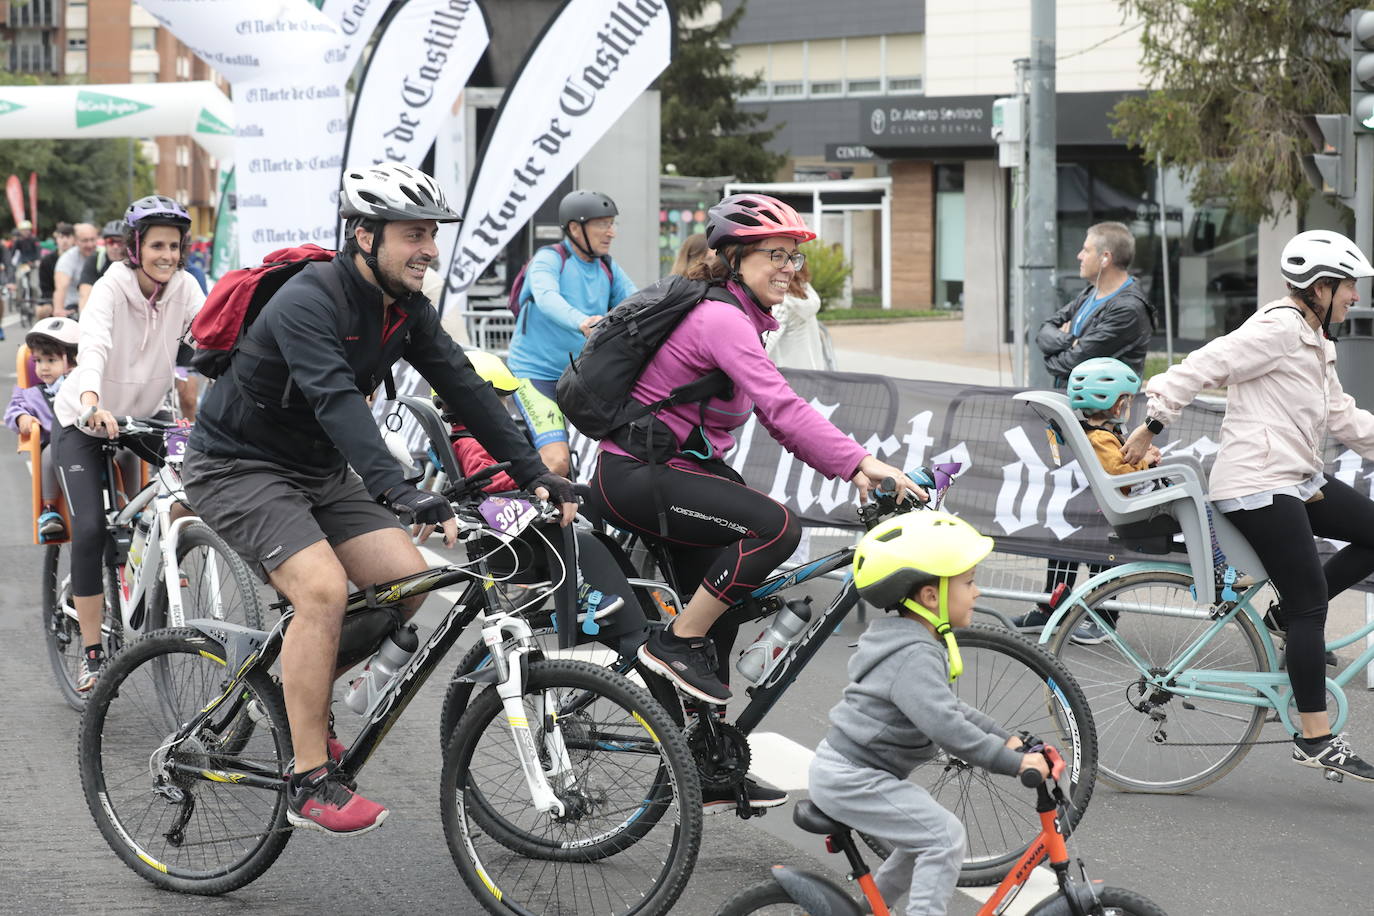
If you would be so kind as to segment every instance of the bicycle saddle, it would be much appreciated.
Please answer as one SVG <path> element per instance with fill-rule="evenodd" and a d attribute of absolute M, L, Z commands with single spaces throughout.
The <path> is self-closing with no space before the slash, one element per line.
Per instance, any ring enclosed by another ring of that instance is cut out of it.
<path fill-rule="evenodd" d="M 803 830 L 813 834 L 826 835 L 842 833 L 850 830 L 847 826 L 827 816 L 811 800 L 802 800 L 795 805 L 793 817 L 794 823 Z"/>

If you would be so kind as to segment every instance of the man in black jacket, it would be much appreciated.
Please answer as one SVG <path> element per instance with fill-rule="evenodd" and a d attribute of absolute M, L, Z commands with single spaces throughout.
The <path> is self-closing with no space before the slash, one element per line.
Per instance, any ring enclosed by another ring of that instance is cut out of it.
<path fill-rule="evenodd" d="M 496 397 L 440 326 L 438 313 L 420 291 L 425 271 L 438 254 L 434 241 L 438 222 L 458 221 L 433 178 L 402 165 L 390 164 L 345 172 L 340 213 L 346 220 L 346 245 L 335 261 L 307 266 L 283 285 L 248 328 L 223 378 L 209 391 L 190 441 L 184 468 L 185 489 L 201 517 L 293 603 L 295 613 L 281 652 L 283 686 L 296 761 L 288 792 L 288 818 L 294 826 L 353 836 L 380 826 L 388 810 L 358 794 L 334 772 L 344 747 L 328 731 L 329 709 L 348 581 L 361 587 L 414 574 L 428 567 L 396 516 L 418 525 L 441 526 L 448 545 L 455 543 L 457 526 L 448 500 L 410 485 L 387 448 L 366 402 L 401 357 L 417 369 L 496 459 L 513 461 L 511 474 L 520 485 L 563 504 L 565 525 L 576 511 L 570 482 L 550 474 Z"/>
<path fill-rule="evenodd" d="M 1080 265 L 1079 276 L 1090 284 L 1080 294 L 1040 327 L 1036 339 L 1056 388 L 1065 388 L 1070 373 L 1076 365 L 1092 357 L 1113 357 L 1127 363 L 1138 373 L 1142 372 L 1149 342 L 1154 330 L 1154 311 L 1128 270 L 1133 260 L 1135 244 L 1129 228 L 1119 222 L 1104 222 L 1090 227 L 1077 257 Z"/>

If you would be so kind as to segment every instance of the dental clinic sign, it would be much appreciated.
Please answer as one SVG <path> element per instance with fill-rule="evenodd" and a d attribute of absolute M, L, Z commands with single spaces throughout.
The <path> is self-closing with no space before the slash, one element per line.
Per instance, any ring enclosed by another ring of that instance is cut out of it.
<path fill-rule="evenodd" d="M 595 144 L 661 72 L 671 58 L 672 12 L 665 0 L 567 0 L 529 54 L 505 96 L 476 177 L 455 250 L 449 260 L 448 291 L 463 293 Z"/>
<path fill-rule="evenodd" d="M 860 141 L 871 147 L 913 146 L 990 146 L 991 113 L 993 96 L 976 96 L 942 97 L 898 96 L 866 101 L 861 109 Z"/>

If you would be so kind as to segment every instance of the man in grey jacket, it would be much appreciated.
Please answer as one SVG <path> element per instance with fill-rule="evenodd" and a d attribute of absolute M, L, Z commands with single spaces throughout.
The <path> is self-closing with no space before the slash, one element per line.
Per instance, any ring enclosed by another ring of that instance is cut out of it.
<path fill-rule="evenodd" d="M 1134 256 L 1135 243 L 1129 228 L 1119 222 L 1103 222 L 1090 227 L 1078 256 L 1081 278 L 1090 284 L 1039 328 L 1036 339 L 1056 388 L 1064 388 L 1071 370 L 1082 361 L 1095 357 L 1112 357 L 1127 363 L 1138 373 L 1142 372 L 1149 341 L 1155 326 L 1154 311 L 1135 280 L 1128 272 Z"/>

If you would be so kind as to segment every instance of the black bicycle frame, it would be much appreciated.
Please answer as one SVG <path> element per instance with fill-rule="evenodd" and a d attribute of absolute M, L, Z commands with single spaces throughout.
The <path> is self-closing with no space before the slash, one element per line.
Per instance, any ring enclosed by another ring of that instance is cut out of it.
<path fill-rule="evenodd" d="M 439 590 L 457 582 L 467 580 L 467 586 L 429 637 L 419 648 L 399 679 L 389 685 L 356 738 L 339 763 L 339 769 L 350 776 L 355 776 L 462 633 L 482 610 L 490 607 L 486 595 L 487 583 L 473 578 L 464 570 L 451 566 L 432 569 L 353 593 L 349 598 L 344 617 L 390 608 L 409 598 Z M 279 656 L 289 618 L 282 629 L 263 642 L 233 669 L 238 672 L 219 699 L 210 703 L 178 732 L 172 746 L 193 733 L 240 688 L 242 676 L 249 670 L 268 668 Z M 275 790 L 282 788 L 282 774 L 235 773 L 230 781 Z M 176 764 L 173 769 L 192 775 L 203 774 L 200 768 Z M 290 602 L 280 601 L 270 607 L 290 614 Z M 209 635 L 216 638 L 215 627 L 209 627 Z M 228 635 L 229 631 L 221 629 L 219 635 Z M 233 664 L 236 659 L 226 659 L 226 664 Z"/>

